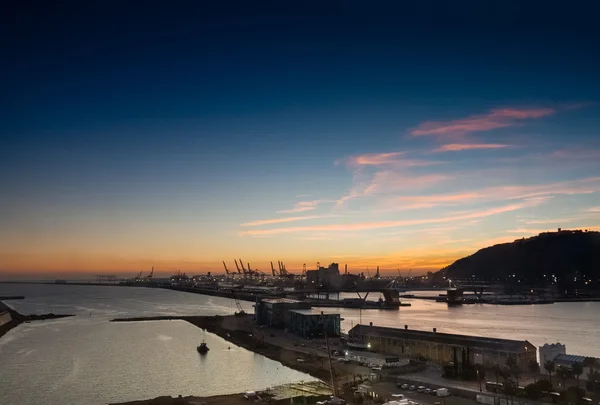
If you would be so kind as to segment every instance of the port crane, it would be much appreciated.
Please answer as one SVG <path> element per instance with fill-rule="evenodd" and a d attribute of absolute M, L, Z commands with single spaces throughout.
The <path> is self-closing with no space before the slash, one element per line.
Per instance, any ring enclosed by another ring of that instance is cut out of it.
<path fill-rule="evenodd" d="M 275 269 L 272 261 L 269 263 L 271 264 L 271 268 L 273 277 L 277 277 L 278 275 L 277 271 Z"/>
<path fill-rule="evenodd" d="M 146 279 L 151 280 L 153 276 L 154 270 L 154 266 L 152 266 L 151 271 L 147 277 L 146 275 Z"/>
<path fill-rule="evenodd" d="M 243 272 L 241 271 L 237 261 L 238 260 L 234 259 L 235 264 L 237 269 L 237 273 L 240 274 Z"/>
<path fill-rule="evenodd" d="M 225 261 L 223 261 L 224 268 L 228 279 L 231 277 L 232 282 L 233 281 L 236 273 L 233 271 L 229 271 L 226 265 Z M 236 264 L 237 266 L 237 263 Z"/>

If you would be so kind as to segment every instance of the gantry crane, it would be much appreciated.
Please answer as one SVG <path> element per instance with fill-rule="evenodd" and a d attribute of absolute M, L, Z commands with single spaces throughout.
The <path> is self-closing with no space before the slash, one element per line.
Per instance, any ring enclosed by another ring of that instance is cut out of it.
<path fill-rule="evenodd" d="M 271 264 L 271 268 L 273 277 L 276 277 L 278 275 L 276 270 L 275 269 L 272 261 L 269 263 Z"/>

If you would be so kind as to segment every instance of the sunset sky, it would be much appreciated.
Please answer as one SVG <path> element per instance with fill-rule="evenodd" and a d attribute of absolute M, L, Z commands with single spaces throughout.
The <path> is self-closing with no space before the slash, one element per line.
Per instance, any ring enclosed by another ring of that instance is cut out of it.
<path fill-rule="evenodd" d="M 94 8 L 85 2 L 61 2 L 61 6 L 17 4 L 0 18 L 3 57 L 0 168 L 0 277 L 121 272 L 128 276 L 155 265 L 159 273 L 223 271 L 222 260 L 234 269 L 233 258 L 241 258 L 256 268 L 269 270 L 269 261 L 283 260 L 292 271 L 336 261 L 355 273 L 375 268 L 419 272 L 436 270 L 480 248 L 558 228 L 600 230 L 600 50 L 593 14 L 577 9 L 545 10 L 515 2 L 463 2 L 464 7 L 451 8 L 440 2 L 302 2 L 302 6 L 284 2 L 223 2 L 143 2 L 103 2 Z"/>

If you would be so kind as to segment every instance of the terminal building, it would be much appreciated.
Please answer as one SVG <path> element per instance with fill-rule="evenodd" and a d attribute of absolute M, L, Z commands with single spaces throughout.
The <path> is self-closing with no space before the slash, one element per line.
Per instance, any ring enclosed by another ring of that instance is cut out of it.
<path fill-rule="evenodd" d="M 329 336 L 339 336 L 341 319 L 339 314 L 328 314 L 313 312 L 309 303 L 302 301 L 284 298 L 274 298 L 272 299 L 264 299 L 257 302 L 255 306 L 255 317 L 257 325 L 264 325 L 272 327 L 285 329 L 290 332 L 306 338 L 323 336 L 325 330 Z"/>
<path fill-rule="evenodd" d="M 537 360 L 537 352 L 536 347 L 527 341 L 438 333 L 435 329 L 431 332 L 425 331 L 409 330 L 407 326 L 403 329 L 384 327 L 377 327 L 370 325 L 356 325 L 349 332 L 349 338 L 355 340 L 370 344 L 371 350 L 382 353 L 392 354 L 414 358 L 426 358 L 440 365 L 444 365 L 452 362 L 457 367 L 478 364 L 492 366 L 497 364 L 504 365 L 509 357 L 515 358 L 519 366 L 525 370 L 530 360 Z"/>

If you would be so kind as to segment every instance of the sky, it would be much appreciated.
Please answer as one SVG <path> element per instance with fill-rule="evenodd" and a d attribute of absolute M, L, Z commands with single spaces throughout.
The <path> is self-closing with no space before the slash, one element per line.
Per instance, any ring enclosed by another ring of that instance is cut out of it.
<path fill-rule="evenodd" d="M 238 258 L 265 272 L 280 259 L 293 271 L 335 261 L 357 273 L 379 267 L 388 272 L 437 270 L 484 247 L 560 228 L 600 230 L 600 32 L 587 3 L 560 4 L 520 1 L 464 1 L 452 2 L 262 1 L 182 2 L 15 2 L 0 17 L 0 44 L 2 48 L 0 130 L 0 277 L 18 278 L 30 275 L 134 274 L 155 265 L 158 274 L 222 272 L 224 259 L 231 270 Z"/>

